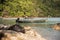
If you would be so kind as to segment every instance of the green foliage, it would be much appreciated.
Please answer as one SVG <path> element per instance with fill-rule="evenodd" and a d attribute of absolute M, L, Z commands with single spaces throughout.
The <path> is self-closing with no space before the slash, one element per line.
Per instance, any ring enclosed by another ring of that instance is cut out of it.
<path fill-rule="evenodd" d="M 2 4 L 0 4 L 0 16 L 2 16 Z"/>
<path fill-rule="evenodd" d="M 49 17 L 47 16 L 55 17 L 59 17 L 60 13 L 59 10 L 60 12 L 60 2 L 59 4 L 60 0 L 38 0 L 39 2 L 39 8 L 43 10 L 42 14 L 43 12 L 42 16 L 43 14 L 46 18 L 46 16 Z"/>
<path fill-rule="evenodd" d="M 2 12 L 0 12 L 0 16 L 2 16 Z"/>
<path fill-rule="evenodd" d="M 23 15 L 31 16 L 31 14 L 35 13 L 32 11 L 34 11 L 36 7 L 34 6 L 36 6 L 34 2 L 33 4 L 33 1 L 29 0 L 11 0 L 13 1 L 9 0 L 5 0 L 7 1 L 3 3 L 6 3 L 3 5 L 3 9 L 7 11 L 8 11 L 10 17 L 11 16 L 25 16 Z M 3 10 L 3 12 L 4 12 L 4 11 Z M 25 14 L 24 15 L 24 13 L 25 13 Z"/>
<path fill-rule="evenodd" d="M 47 16 L 56 17 L 54 16 L 59 17 L 60 15 L 60 0 L 7 0 L 3 1 L 3 4 L 0 4 L 0 9 L 2 9 L 2 5 L 3 5 L 3 11 L 2 13 L 0 11 L 1 14 L 0 15 L 3 14 L 1 13 L 5 14 L 9 14 L 6 16 L 19 17 L 27 16 L 32 17 L 32 16 L 35 17 L 49 17 Z M 5 12 L 6 12 L 7 13 L 5 13 Z"/>

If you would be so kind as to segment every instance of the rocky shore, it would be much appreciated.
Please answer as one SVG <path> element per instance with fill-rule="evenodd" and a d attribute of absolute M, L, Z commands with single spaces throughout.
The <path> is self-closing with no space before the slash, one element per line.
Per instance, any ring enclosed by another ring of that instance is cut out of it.
<path fill-rule="evenodd" d="M 0 40 L 47 40 L 44 38 L 35 31 L 35 30 L 28 26 L 26 26 L 25 28 L 24 26 L 25 32 L 25 33 L 13 31 L 14 30 L 0 30 Z"/>

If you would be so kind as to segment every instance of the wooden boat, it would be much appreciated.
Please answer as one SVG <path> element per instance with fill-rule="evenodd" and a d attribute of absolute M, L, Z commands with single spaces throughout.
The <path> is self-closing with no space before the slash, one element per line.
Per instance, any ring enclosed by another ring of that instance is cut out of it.
<path fill-rule="evenodd" d="M 47 21 L 43 19 L 39 20 L 27 19 L 23 19 L 18 21 L 20 22 L 18 23 L 40 23 L 45 22 Z"/>

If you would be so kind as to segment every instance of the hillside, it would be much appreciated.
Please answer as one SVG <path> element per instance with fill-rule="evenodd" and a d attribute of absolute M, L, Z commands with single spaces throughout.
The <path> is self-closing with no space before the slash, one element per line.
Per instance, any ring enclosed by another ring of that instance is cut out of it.
<path fill-rule="evenodd" d="M 2 0 L 4 1 L 0 0 L 0 16 L 4 17 L 8 16 L 9 17 L 26 17 L 24 16 L 33 17 L 60 17 L 60 0 L 12 0 L 14 1 L 10 0 Z"/>

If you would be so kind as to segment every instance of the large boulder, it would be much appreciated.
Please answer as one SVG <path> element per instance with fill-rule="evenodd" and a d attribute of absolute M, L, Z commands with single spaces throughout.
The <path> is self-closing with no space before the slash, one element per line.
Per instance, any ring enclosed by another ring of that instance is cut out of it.
<path fill-rule="evenodd" d="M 40 35 L 34 30 L 30 27 L 28 26 L 29 27 L 25 27 L 25 33 L 13 31 L 11 30 L 0 30 L 0 40 L 47 40 L 43 38 L 42 39 L 41 35 Z"/>
<path fill-rule="evenodd" d="M 53 28 L 53 29 L 58 30 L 60 30 L 60 23 L 58 23 L 54 25 Z"/>

